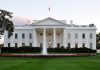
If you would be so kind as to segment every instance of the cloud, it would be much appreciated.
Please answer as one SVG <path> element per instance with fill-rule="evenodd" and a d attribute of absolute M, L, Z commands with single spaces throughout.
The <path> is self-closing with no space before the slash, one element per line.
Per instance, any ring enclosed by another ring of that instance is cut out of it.
<path fill-rule="evenodd" d="M 12 19 L 12 20 L 15 25 L 19 25 L 30 24 L 32 23 L 32 18 L 26 18 L 14 16 Z"/>

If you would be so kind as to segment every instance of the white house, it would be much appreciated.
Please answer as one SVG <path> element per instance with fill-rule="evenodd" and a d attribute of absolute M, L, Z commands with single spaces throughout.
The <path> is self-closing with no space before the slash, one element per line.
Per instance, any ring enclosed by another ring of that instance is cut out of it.
<path fill-rule="evenodd" d="M 79 47 L 85 47 L 93 49 L 96 49 L 96 26 L 94 24 L 84 25 L 77 25 L 73 24 L 72 20 L 69 24 L 68 23 L 67 25 L 65 20 L 57 20 L 50 17 L 47 18 L 42 20 L 34 20 L 32 24 L 30 25 L 15 25 L 15 27 L 13 35 L 10 39 L 9 36 L 7 32 L 5 32 L 4 37 L 4 47 L 16 47 L 25 46 L 40 47 L 54 47 L 52 48 L 64 46 L 65 48 L 69 46 L 70 48 Z"/>

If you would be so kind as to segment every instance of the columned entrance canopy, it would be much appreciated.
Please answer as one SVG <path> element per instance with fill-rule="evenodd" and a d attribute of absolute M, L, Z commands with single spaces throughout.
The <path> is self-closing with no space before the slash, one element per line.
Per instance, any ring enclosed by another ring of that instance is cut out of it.
<path fill-rule="evenodd" d="M 52 18 L 48 17 L 50 18 L 47 18 L 43 20 L 39 21 L 40 20 L 35 20 L 32 25 L 34 28 L 34 46 L 38 46 L 42 47 L 42 53 L 43 55 L 47 55 L 47 49 L 45 48 L 50 47 L 56 48 L 55 47 L 65 46 L 66 48 L 66 31 L 65 27 L 66 29 L 66 25 L 65 21 L 61 20 L 56 20 Z"/>
<path fill-rule="evenodd" d="M 60 46 L 64 46 L 63 42 L 64 40 L 62 39 L 66 39 L 62 37 L 66 37 L 64 35 L 64 29 L 58 28 L 60 29 L 56 28 L 51 29 L 49 28 L 45 28 L 43 29 L 35 29 L 35 34 L 36 32 L 35 36 L 37 34 L 38 37 L 33 38 L 35 39 L 34 42 L 37 43 L 35 42 L 37 38 L 38 47 L 39 46 L 42 44 L 43 46 L 44 39 L 43 35 L 44 37 L 44 30 L 45 32 L 45 37 L 46 39 L 45 38 L 46 42 L 45 40 L 46 44 L 46 47 L 50 47 L 54 48 L 57 47 L 58 42 L 60 44 L 59 48 Z"/>
<path fill-rule="evenodd" d="M 34 22 L 32 25 L 34 26 L 34 46 L 38 46 L 49 47 L 53 47 L 53 48 L 57 47 L 58 44 L 59 48 L 61 46 L 65 46 L 66 48 L 66 37 L 65 39 L 66 35 L 66 31 L 65 26 L 66 28 L 66 23 L 62 20 L 56 20 L 52 18 L 46 18 L 46 19 L 39 21 L 39 20 Z M 37 35 L 38 37 L 39 38 L 36 37 Z"/>

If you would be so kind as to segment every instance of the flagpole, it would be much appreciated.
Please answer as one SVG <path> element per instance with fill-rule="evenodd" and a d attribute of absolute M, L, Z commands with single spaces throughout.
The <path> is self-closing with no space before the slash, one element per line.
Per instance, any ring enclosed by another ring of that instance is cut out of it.
<path fill-rule="evenodd" d="M 48 17 L 51 17 L 51 0 L 49 0 L 49 4 L 48 11 Z"/>
<path fill-rule="evenodd" d="M 48 17 L 50 17 L 50 6 L 49 4 L 48 11 Z"/>

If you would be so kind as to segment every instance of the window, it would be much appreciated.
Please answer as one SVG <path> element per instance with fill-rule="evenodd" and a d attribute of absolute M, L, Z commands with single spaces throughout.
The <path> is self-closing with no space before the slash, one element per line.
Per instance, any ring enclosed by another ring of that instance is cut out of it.
<path fill-rule="evenodd" d="M 51 35 L 51 33 L 47 34 L 50 35 Z"/>
<path fill-rule="evenodd" d="M 32 47 L 32 43 L 29 43 L 29 46 Z"/>
<path fill-rule="evenodd" d="M 25 46 L 25 43 L 22 43 L 22 47 Z"/>
<path fill-rule="evenodd" d="M 44 35 L 42 33 L 39 35 Z"/>
<path fill-rule="evenodd" d="M 93 35 L 94 34 L 90 33 L 90 39 L 92 39 Z"/>
<path fill-rule="evenodd" d="M 18 47 L 18 45 L 19 44 L 15 43 L 15 47 Z"/>
<path fill-rule="evenodd" d="M 75 39 L 78 39 L 78 33 L 75 33 Z"/>
<path fill-rule="evenodd" d="M 18 36 L 15 32 L 15 40 L 16 38 L 17 40 Z"/>
<path fill-rule="evenodd" d="M 70 50 L 70 45 L 72 44 L 68 43 L 68 47 Z"/>
<path fill-rule="evenodd" d="M 92 45 L 94 44 L 90 43 L 90 49 L 92 49 Z"/>
<path fill-rule="evenodd" d="M 84 48 L 85 47 L 85 43 L 82 43 L 82 47 Z"/>
<path fill-rule="evenodd" d="M 29 39 L 32 39 L 32 35 L 33 34 L 29 33 Z"/>
<path fill-rule="evenodd" d="M 8 43 L 8 47 L 10 47 L 10 43 Z"/>
<path fill-rule="evenodd" d="M 8 33 L 8 40 L 10 37 L 10 33 Z"/>
<path fill-rule="evenodd" d="M 1 40 L 1 35 L 0 38 Z"/>
<path fill-rule="evenodd" d="M 71 38 L 71 34 L 69 32 L 68 34 L 68 39 L 70 39 Z"/>
<path fill-rule="evenodd" d="M 82 36 L 83 39 L 85 39 L 85 33 L 83 33 Z"/>
<path fill-rule="evenodd" d="M 22 35 L 22 39 L 24 39 L 25 38 L 25 34 L 23 33 Z"/>
<path fill-rule="evenodd" d="M 59 33 L 56 35 L 61 35 Z"/>
<path fill-rule="evenodd" d="M 75 43 L 75 48 L 78 48 L 78 43 Z"/>

